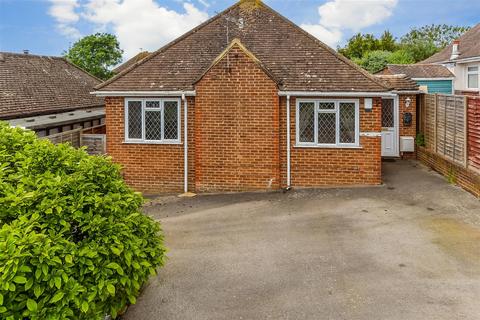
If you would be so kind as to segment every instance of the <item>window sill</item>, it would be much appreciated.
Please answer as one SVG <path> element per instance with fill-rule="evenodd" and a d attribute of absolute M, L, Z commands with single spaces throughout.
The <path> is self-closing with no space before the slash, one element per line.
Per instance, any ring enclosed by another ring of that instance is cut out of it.
<path fill-rule="evenodd" d="M 152 145 L 183 145 L 183 142 L 179 141 L 180 142 L 161 141 L 123 141 L 123 144 L 133 144 Z"/>
<path fill-rule="evenodd" d="M 363 149 L 363 147 L 361 146 L 348 146 L 330 145 L 308 145 L 296 144 L 295 146 L 294 144 L 294 148 L 308 148 L 327 149 Z"/>

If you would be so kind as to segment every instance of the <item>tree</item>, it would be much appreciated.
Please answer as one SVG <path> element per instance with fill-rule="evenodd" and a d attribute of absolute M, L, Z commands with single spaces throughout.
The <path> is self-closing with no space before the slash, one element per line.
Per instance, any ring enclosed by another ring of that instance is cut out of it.
<path fill-rule="evenodd" d="M 375 73 L 385 68 L 385 67 L 389 62 L 389 58 L 392 52 L 387 51 L 377 50 L 368 52 L 360 59 L 353 60 L 358 64 L 371 73 Z"/>
<path fill-rule="evenodd" d="M 113 75 L 110 68 L 122 61 L 123 50 L 121 50 L 116 36 L 106 33 L 98 33 L 84 37 L 76 42 L 75 42 L 68 52 L 63 52 L 66 59 L 81 68 L 95 76 L 105 81 Z"/>
<path fill-rule="evenodd" d="M 414 63 L 419 62 L 424 60 L 436 53 L 441 49 L 437 48 L 432 41 L 421 40 L 419 39 L 410 43 L 402 45 L 402 49 L 409 53 L 413 57 Z"/>
<path fill-rule="evenodd" d="M 392 34 L 388 30 L 383 33 L 378 40 L 373 34 L 363 34 L 359 33 L 355 35 L 349 39 L 346 46 L 342 48 L 338 48 L 338 52 L 351 59 L 357 58 L 358 59 L 364 57 L 365 54 L 371 51 L 395 51 L 398 47 L 396 40 Z"/>
<path fill-rule="evenodd" d="M 388 58 L 388 63 L 393 64 L 411 64 L 415 63 L 415 61 L 411 53 L 407 50 L 403 49 L 399 49 L 391 53 Z"/>
<path fill-rule="evenodd" d="M 401 37 L 401 43 L 405 45 L 414 44 L 419 41 L 427 43 L 433 43 L 434 46 L 439 49 L 442 49 L 449 44 L 454 40 L 461 36 L 462 34 L 470 29 L 470 27 L 445 25 L 447 24 L 438 25 L 432 24 L 433 25 L 428 25 L 418 28 L 412 28 L 410 32 Z"/>

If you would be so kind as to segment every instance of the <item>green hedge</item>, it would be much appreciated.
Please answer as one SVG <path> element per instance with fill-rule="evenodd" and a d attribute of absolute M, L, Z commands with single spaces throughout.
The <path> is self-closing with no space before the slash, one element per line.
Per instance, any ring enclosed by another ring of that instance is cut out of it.
<path fill-rule="evenodd" d="M 139 194 L 132 191 L 123 181 L 119 166 L 113 164 L 109 158 L 88 156 L 83 150 L 77 150 L 67 145 L 54 145 L 45 139 L 38 139 L 33 132 L 11 128 L 0 121 L 0 319 L 103 319 L 107 313 L 114 317 L 128 305 L 135 303 L 140 289 L 150 276 L 156 274 L 156 268 L 164 264 L 165 250 L 159 224 L 140 212 L 143 199 Z"/>

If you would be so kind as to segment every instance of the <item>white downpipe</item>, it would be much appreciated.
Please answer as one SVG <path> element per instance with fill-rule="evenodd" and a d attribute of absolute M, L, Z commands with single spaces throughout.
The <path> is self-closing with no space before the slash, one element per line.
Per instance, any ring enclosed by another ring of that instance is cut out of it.
<path fill-rule="evenodd" d="M 184 104 L 184 192 L 187 193 L 188 191 L 188 105 L 187 100 L 184 93 L 183 95 L 182 93 L 182 100 Z"/>
<path fill-rule="evenodd" d="M 287 120 L 287 188 L 288 190 L 291 186 L 291 173 L 290 152 L 291 138 L 290 131 L 290 95 L 286 95 L 287 101 L 287 106 L 286 104 L 287 114 L 286 118 Z"/>

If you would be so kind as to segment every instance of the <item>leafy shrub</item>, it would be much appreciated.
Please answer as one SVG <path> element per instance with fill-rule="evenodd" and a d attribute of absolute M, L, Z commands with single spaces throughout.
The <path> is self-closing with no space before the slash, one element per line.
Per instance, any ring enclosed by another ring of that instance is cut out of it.
<path fill-rule="evenodd" d="M 423 133 L 418 133 L 416 137 L 416 142 L 417 146 L 424 147 L 425 147 L 425 137 Z"/>
<path fill-rule="evenodd" d="M 130 303 L 135 303 L 140 289 L 150 275 L 154 275 L 157 267 L 163 265 L 165 250 L 159 225 L 148 217 L 140 213 L 142 197 L 127 187 L 123 180 L 118 166 L 105 157 L 94 157 L 66 145 L 54 145 L 48 141 L 37 139 L 34 133 L 8 126 L 0 121 L 0 319 L 103 319 L 107 313 L 114 317 Z"/>

